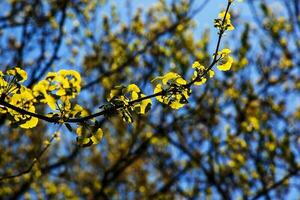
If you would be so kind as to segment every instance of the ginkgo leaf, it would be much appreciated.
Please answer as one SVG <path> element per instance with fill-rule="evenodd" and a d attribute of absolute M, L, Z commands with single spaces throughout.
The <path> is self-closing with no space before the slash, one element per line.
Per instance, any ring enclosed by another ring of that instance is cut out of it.
<path fill-rule="evenodd" d="M 13 94 L 11 98 L 9 103 L 15 106 L 30 112 L 35 113 L 35 108 L 33 104 L 35 100 L 31 90 L 22 86 L 19 91 L 18 93 Z M 18 112 L 12 109 L 8 109 L 10 114 L 16 122 L 12 122 L 17 124 L 22 128 L 32 128 L 36 126 L 38 122 L 38 119 L 29 115 L 26 115 Z"/>
<path fill-rule="evenodd" d="M 162 77 L 162 82 L 164 85 L 167 84 L 167 83 L 169 80 L 178 78 L 180 76 L 176 73 L 172 72 L 169 72 Z"/>
<path fill-rule="evenodd" d="M 127 92 L 133 92 L 133 91 L 137 93 L 141 92 L 140 91 L 139 87 L 135 84 L 131 84 L 127 86 Z"/>
<path fill-rule="evenodd" d="M 173 72 L 170 72 L 165 75 L 161 77 L 160 76 L 161 83 L 156 84 L 155 88 L 154 89 L 154 94 L 156 94 L 162 92 L 165 87 L 166 94 L 164 94 L 156 96 L 156 99 L 160 102 L 168 105 L 172 108 L 174 109 L 178 109 L 185 105 L 188 102 L 186 101 L 183 103 L 182 99 L 181 101 L 183 94 L 184 96 L 184 99 L 188 99 L 189 95 L 185 95 L 183 93 L 188 94 L 188 92 L 186 92 L 190 89 L 184 87 L 187 83 L 180 75 Z"/>
<path fill-rule="evenodd" d="M 78 146 L 83 147 L 88 147 L 94 144 L 93 143 L 93 142 L 90 138 L 79 136 L 76 138 L 77 144 Z"/>
<path fill-rule="evenodd" d="M 38 82 L 33 88 L 33 92 L 34 96 L 38 98 L 40 102 L 48 104 L 48 105 L 52 110 L 56 110 L 56 104 L 59 99 L 65 102 L 67 102 L 76 97 L 79 93 L 81 89 L 81 78 L 79 73 L 73 70 L 65 70 L 63 69 L 56 73 L 54 72 L 48 72 L 48 73 L 45 79 Z M 66 107 L 65 105 L 64 108 Z"/>
<path fill-rule="evenodd" d="M 148 112 L 151 108 L 152 103 L 151 99 L 147 99 L 145 100 L 144 100 L 140 103 L 139 108 L 140 106 L 140 110 L 139 112 L 140 114 L 144 114 Z M 142 95 L 143 98 L 145 95 Z"/>
<path fill-rule="evenodd" d="M 98 128 L 96 132 L 92 135 L 91 139 L 93 143 L 94 144 L 98 144 L 101 140 L 103 136 L 103 132 L 101 128 Z"/>
<path fill-rule="evenodd" d="M 182 104 L 176 101 L 174 101 L 169 104 L 171 108 L 176 109 L 178 109 L 182 107 L 183 106 L 185 105 L 183 104 Z"/>
<path fill-rule="evenodd" d="M 6 72 L 8 75 L 15 76 L 18 82 L 25 82 L 23 81 L 27 80 L 27 72 L 22 69 L 18 67 L 14 67 L 16 68 L 13 68 L 9 70 Z"/>
<path fill-rule="evenodd" d="M 219 14 L 218 19 L 215 19 L 215 21 L 214 26 L 219 29 L 224 30 L 230 30 L 228 31 L 234 30 L 234 27 L 231 22 L 231 16 L 229 12 L 223 11 L 220 13 Z M 225 15 L 225 13 L 226 14 L 226 18 Z M 225 17 L 225 20 L 224 18 Z"/>
<path fill-rule="evenodd" d="M 159 93 L 164 90 L 163 89 L 163 88 L 161 84 L 157 84 L 154 90 L 154 94 Z M 163 95 L 158 95 L 160 96 L 156 96 L 156 98 L 158 101 L 163 103 L 164 102 L 162 96 Z"/>
<path fill-rule="evenodd" d="M 229 54 L 232 52 L 230 51 L 232 50 L 224 48 L 226 49 L 221 50 L 223 51 L 218 52 L 218 56 L 219 55 L 221 56 L 220 60 L 217 65 L 217 68 L 222 71 L 226 71 L 230 69 L 232 65 L 233 61 L 233 59 Z"/>
<path fill-rule="evenodd" d="M 77 145 L 81 147 L 88 147 L 92 145 L 98 144 L 101 140 L 103 136 L 103 132 L 101 128 L 98 128 L 94 126 L 93 127 L 89 127 L 79 126 L 76 130 L 77 135 L 78 135 L 76 139 L 77 141 Z"/>
<path fill-rule="evenodd" d="M 20 125 L 21 128 L 27 129 L 36 127 L 38 123 L 38 118 L 34 117 L 30 117 L 29 120 L 26 120 L 25 123 L 21 124 Z"/>

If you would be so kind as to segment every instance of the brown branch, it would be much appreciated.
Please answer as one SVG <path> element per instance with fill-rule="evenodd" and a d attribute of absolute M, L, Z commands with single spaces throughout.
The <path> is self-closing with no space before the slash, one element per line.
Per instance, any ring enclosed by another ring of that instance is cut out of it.
<path fill-rule="evenodd" d="M 35 117 L 42 120 L 52 123 L 60 123 L 58 122 L 62 119 L 55 117 L 55 118 L 31 112 L 21 108 L 13 105 L 7 102 L 2 99 L 0 99 L 0 106 L 3 106 L 11 109 L 18 112 L 19 113 L 24 115 L 28 115 L 32 117 Z M 73 123 L 80 123 L 106 114 L 111 111 L 106 110 L 102 110 L 102 111 L 83 117 L 78 118 L 74 118 L 64 119 L 64 122 Z M 129 101 L 127 106 L 130 106 L 134 104 L 142 101 L 148 99 L 153 98 L 157 96 L 165 95 L 165 92 L 167 91 L 163 91 L 156 93 L 131 101 Z M 115 106 L 114 105 L 113 110 L 117 110 L 125 106 L 123 105 L 118 105 L 120 106 Z"/>
<path fill-rule="evenodd" d="M 71 161 L 78 155 L 80 148 L 76 147 L 68 156 L 63 157 L 56 162 L 52 164 L 48 165 L 44 167 L 41 167 L 41 171 L 43 175 L 50 172 L 55 169 L 64 165 Z M 13 195 L 10 199 L 16 199 L 20 196 L 26 191 L 27 191 L 30 186 L 33 179 L 33 177 L 30 177 L 30 179 L 24 183 L 22 185 L 18 191 L 14 194 Z"/>
<path fill-rule="evenodd" d="M 256 193 L 256 195 L 250 200 L 255 200 L 260 198 L 261 197 L 269 194 L 269 192 L 275 189 L 283 184 L 291 178 L 299 173 L 299 168 L 296 169 L 287 174 L 279 180 L 268 187 L 265 187 Z"/>
<path fill-rule="evenodd" d="M 178 172 L 172 177 L 162 186 L 156 191 L 152 194 L 151 194 L 149 198 L 152 199 L 156 199 L 158 198 L 160 194 L 164 194 L 165 193 L 177 182 L 179 182 L 181 177 L 187 173 L 191 166 L 191 161 L 188 161 L 186 166 Z"/>
<path fill-rule="evenodd" d="M 157 33 L 151 40 L 147 41 L 143 48 L 133 53 L 133 55 L 129 56 L 120 66 L 113 70 L 105 72 L 100 76 L 96 79 L 88 83 L 82 87 L 82 90 L 88 89 L 88 88 L 101 81 L 104 78 L 113 75 L 113 74 L 121 71 L 128 65 L 138 56 L 146 52 L 151 45 L 161 37 L 165 35 L 166 34 L 170 33 L 175 30 L 183 22 L 191 20 L 196 14 L 202 11 L 209 1 L 210 0 L 208 0 L 204 2 L 198 7 L 194 10 L 192 12 L 190 15 L 183 18 L 174 23 L 163 31 Z"/>
<path fill-rule="evenodd" d="M 35 113 L 28 111 L 16 106 L 12 105 L 0 98 L 0 105 L 14 110 L 15 111 L 19 112 L 20 114 L 27 115 L 52 123 L 58 123 L 62 119 L 58 118 L 55 118 Z M 207 74 L 212 67 L 218 62 L 217 53 L 218 53 L 222 37 L 225 31 L 226 30 L 220 30 L 217 44 L 214 55 L 214 58 L 212 62 L 206 70 L 199 77 L 199 75 L 193 80 L 185 85 L 184 86 L 185 88 L 189 88 L 198 80 L 207 75 Z M 169 90 L 164 90 L 160 92 L 156 93 L 128 102 L 128 105 L 123 105 L 115 106 L 113 107 L 113 111 L 115 111 L 126 106 L 130 106 L 147 99 L 150 99 L 158 96 L 162 96 L 175 91 L 172 89 L 167 89 Z M 65 119 L 63 119 L 63 122 L 74 123 L 80 123 L 106 114 L 112 110 L 107 110 L 103 110 L 95 113 L 84 117 Z M 222 25 L 224 25 L 226 20 L 226 16 L 229 10 L 231 3 L 229 0 L 227 6 L 225 13 L 222 23 Z"/>
<path fill-rule="evenodd" d="M 176 29 L 182 22 L 190 20 L 188 19 L 190 18 L 185 18 L 184 20 L 178 21 L 167 28 L 165 30 L 158 33 L 154 36 L 152 40 L 147 41 L 143 48 L 135 52 L 124 61 L 120 66 L 113 70 L 105 72 L 100 76 L 96 79 L 88 83 L 82 87 L 82 90 L 85 90 L 97 83 L 101 81 L 104 78 L 112 75 L 116 73 L 121 71 L 128 65 L 138 56 L 146 52 L 151 45 L 161 37 L 168 33 L 169 33 Z"/>
<path fill-rule="evenodd" d="M 34 166 L 39 160 L 41 157 L 47 150 L 50 146 L 53 141 L 56 137 L 56 135 L 54 134 L 49 141 L 49 142 L 39 153 L 33 160 L 32 162 L 25 170 L 12 175 L 4 175 L 0 177 L 0 182 L 8 179 L 12 179 L 18 177 L 19 177 L 28 173 L 30 173 Z"/>
<path fill-rule="evenodd" d="M 37 67 L 38 68 L 41 66 L 37 66 L 33 71 L 32 74 L 32 78 L 28 86 L 30 89 L 39 79 L 39 78 L 43 76 L 51 66 L 54 62 L 57 57 L 59 49 L 60 49 L 62 42 L 64 32 L 63 29 L 66 20 L 67 14 L 67 10 L 68 0 L 65 0 L 62 6 L 62 15 L 61 19 L 59 23 L 59 28 L 58 39 L 54 48 L 53 53 L 50 59 L 41 70 L 41 71 L 37 77 L 34 76 L 38 73 Z"/>
<path fill-rule="evenodd" d="M 101 196 L 101 197 L 105 198 L 106 195 L 104 190 L 112 181 L 119 177 L 119 175 L 131 165 L 144 154 L 144 153 L 148 148 L 149 145 L 152 138 L 156 137 L 156 135 L 152 135 L 151 137 L 142 142 L 139 146 L 133 153 L 129 153 L 124 157 L 119 159 L 110 169 L 106 171 L 101 181 L 101 189 L 94 193 L 94 198 L 97 199 Z"/>

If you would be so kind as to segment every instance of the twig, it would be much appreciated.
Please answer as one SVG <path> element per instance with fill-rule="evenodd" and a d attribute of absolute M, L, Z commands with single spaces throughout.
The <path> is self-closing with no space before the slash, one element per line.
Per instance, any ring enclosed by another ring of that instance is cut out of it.
<path fill-rule="evenodd" d="M 41 157 L 46 151 L 50 146 L 53 141 L 57 136 L 56 137 L 56 132 L 51 138 L 49 141 L 48 145 L 47 143 L 46 145 L 33 160 L 31 164 L 25 170 L 12 175 L 5 175 L 1 177 L 0 176 L 0 181 L 3 181 L 8 179 L 12 179 L 18 177 L 19 177 L 28 173 L 30 173 L 36 163 L 37 162 L 38 162 Z"/>
<path fill-rule="evenodd" d="M 20 114 L 27 115 L 52 123 L 58 123 L 61 119 L 59 118 L 55 118 L 31 112 L 23 109 L 19 107 L 13 105 L 6 102 L 2 99 L 0 99 L 0 105 L 4 106 L 20 113 Z M 185 85 L 184 86 L 184 87 L 189 88 L 200 78 L 201 78 L 207 75 L 207 74 L 218 61 L 217 54 L 218 53 L 222 37 L 225 31 L 225 30 L 220 29 L 217 45 L 214 54 L 213 60 L 211 64 L 209 66 L 201 75 L 197 77 L 193 80 Z M 63 119 L 63 122 L 74 123 L 79 123 L 84 122 L 91 119 L 107 114 L 108 110 L 102 110 L 102 111 L 83 117 L 75 118 Z M 172 92 L 172 90 L 166 90 L 168 91 L 163 90 L 163 91 L 146 96 L 129 102 L 127 103 L 130 105 L 140 102 L 144 100 L 153 98 L 155 97 L 164 95 L 169 92 Z M 229 0 L 227 6 L 222 23 L 222 25 L 224 25 L 226 20 L 226 17 L 230 7 L 231 3 Z M 120 105 L 118 106 L 114 106 L 112 109 L 117 110 L 121 108 L 125 106 L 124 105 Z"/>

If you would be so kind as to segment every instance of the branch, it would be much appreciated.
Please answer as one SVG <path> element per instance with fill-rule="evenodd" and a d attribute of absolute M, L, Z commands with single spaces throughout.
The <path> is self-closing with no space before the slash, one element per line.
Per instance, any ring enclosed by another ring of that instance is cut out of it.
<path fill-rule="evenodd" d="M 203 10 L 209 1 L 209 0 L 205 1 L 200 5 L 200 6 L 193 10 L 189 17 L 187 16 L 179 20 L 164 30 L 156 34 L 151 40 L 147 41 L 143 48 L 133 53 L 133 55 L 129 56 L 120 66 L 113 70 L 105 72 L 100 76 L 96 79 L 88 83 L 82 87 L 82 91 L 83 90 L 87 89 L 100 81 L 104 78 L 110 76 L 115 73 L 120 72 L 123 68 L 131 63 L 133 59 L 142 54 L 146 52 L 149 47 L 151 47 L 151 45 L 161 37 L 168 33 L 169 33 L 175 30 L 183 22 L 191 20 L 195 15 Z"/>
<path fill-rule="evenodd" d="M 175 184 L 180 181 L 180 178 L 187 173 L 191 166 L 192 161 L 188 161 L 186 166 L 178 172 L 172 177 L 169 178 L 163 186 L 162 186 L 156 191 L 152 194 L 151 194 L 149 198 L 152 199 L 156 199 L 160 194 L 164 194 L 165 193 Z"/>
<path fill-rule="evenodd" d="M 217 56 L 220 46 L 222 37 L 225 32 L 225 30 L 220 29 L 219 35 L 218 39 L 213 58 L 213 60 L 209 66 L 203 73 L 200 77 L 199 74 L 195 79 L 186 85 L 187 87 L 191 87 L 191 85 L 195 83 L 198 80 L 202 78 L 208 74 L 208 73 L 219 60 L 220 58 L 218 60 Z M 222 21 L 222 26 L 224 26 L 226 21 L 226 17 L 229 11 L 230 5 L 231 5 L 231 1 L 228 1 L 227 7 L 223 18 Z"/>
<path fill-rule="evenodd" d="M 0 105 L 11 109 L 20 113 L 20 114 L 27 115 L 52 123 L 58 123 L 62 119 L 58 118 L 55 118 L 31 112 L 15 106 L 6 102 L 2 99 L 0 97 Z M 212 67 L 218 62 L 217 53 L 218 53 L 222 37 L 225 31 L 225 30 L 220 29 L 217 45 L 214 54 L 214 58 L 212 62 L 206 70 L 200 75 L 199 75 L 193 80 L 185 85 L 184 86 L 185 88 L 189 88 L 199 79 L 207 75 L 207 74 Z M 135 104 L 144 100 L 153 98 L 158 96 L 162 96 L 172 92 L 174 90 L 170 89 L 168 90 L 164 90 L 160 92 L 156 93 L 128 102 L 128 105 L 123 105 L 115 106 L 113 107 L 113 111 L 115 111 L 126 106 L 131 106 Z M 63 119 L 63 122 L 74 123 L 80 123 L 106 114 L 110 111 L 107 110 L 100 110 L 102 111 L 83 117 L 75 118 Z M 226 20 L 226 16 L 229 10 L 231 3 L 229 0 L 227 6 L 225 13 L 222 23 L 224 25 Z"/>
<path fill-rule="evenodd" d="M 38 71 L 37 68 L 39 67 L 38 65 L 36 69 L 33 70 L 32 74 L 32 78 L 28 86 L 30 89 L 39 79 L 39 78 L 43 76 L 54 62 L 57 57 L 58 52 L 62 43 L 63 33 L 64 35 L 63 29 L 66 18 L 67 12 L 66 14 L 67 8 L 68 0 L 66 0 L 63 5 L 62 8 L 62 15 L 61 19 L 59 23 L 59 30 L 58 41 L 57 41 L 53 51 L 53 53 L 50 59 L 46 65 L 41 69 L 41 71 L 37 77 L 35 77 Z"/>
<path fill-rule="evenodd" d="M 54 139 L 57 137 L 56 134 L 54 134 L 49 141 L 48 145 L 47 143 L 46 145 L 33 160 L 31 164 L 25 170 L 15 174 L 11 175 L 4 175 L 0 177 L 0 181 L 6 180 L 8 179 L 12 179 L 18 177 L 19 177 L 28 173 L 31 172 L 31 171 L 36 163 L 37 162 L 38 162 L 41 157 L 46 151 L 50 146 Z"/>
<path fill-rule="evenodd" d="M 251 199 L 254 200 L 259 199 L 261 197 L 266 195 L 271 191 L 282 185 L 284 182 L 288 180 L 292 177 L 298 174 L 299 170 L 299 168 L 296 168 L 296 169 L 292 171 L 283 177 L 283 178 L 269 186 L 270 187 L 266 187 L 257 192 L 257 194 Z"/>

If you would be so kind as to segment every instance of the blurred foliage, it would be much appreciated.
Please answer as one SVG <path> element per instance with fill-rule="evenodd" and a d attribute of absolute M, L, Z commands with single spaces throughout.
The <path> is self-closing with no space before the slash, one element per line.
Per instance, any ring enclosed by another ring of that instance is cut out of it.
<path fill-rule="evenodd" d="M 194 0 L 166 1 L 162 0 L 154 1 L 152 6 L 146 9 L 132 9 L 131 1 L 122 1 L 126 6 L 103 0 L 8 0 L 0 2 L 3 11 L 0 17 L 1 104 L 0 109 L 0 199 L 7 199 L 283 199 L 299 190 L 299 153 L 300 107 L 299 103 L 300 83 L 300 0 L 270 0 L 234 2 L 229 16 L 222 12 L 211 25 L 217 27 L 219 35 L 222 29 L 233 30 L 224 34 L 225 44 L 220 44 L 222 51 L 213 52 L 218 43 L 207 29 L 197 36 L 194 32 L 198 25 L 194 18 L 197 13 L 205 11 L 205 3 L 198 7 Z M 166 89 L 172 88 L 172 95 L 155 96 L 158 101 L 142 100 L 139 104 L 131 105 L 132 101 Z M 106 112 L 94 119 L 84 120 L 74 124 L 71 119 L 88 116 L 102 110 Z M 35 113 L 49 113 L 43 119 L 18 112 L 17 107 Z M 230 70 L 223 73 L 207 68 L 218 57 L 223 58 L 216 63 L 219 70 Z M 239 12 L 239 5 L 250 10 L 246 16 Z M 189 79 L 199 87 L 185 87 Z M 3 106 L 3 101 L 9 101 L 14 107 Z M 208 74 L 198 79 L 205 70 Z M 116 113 L 114 107 L 122 108 Z"/>

